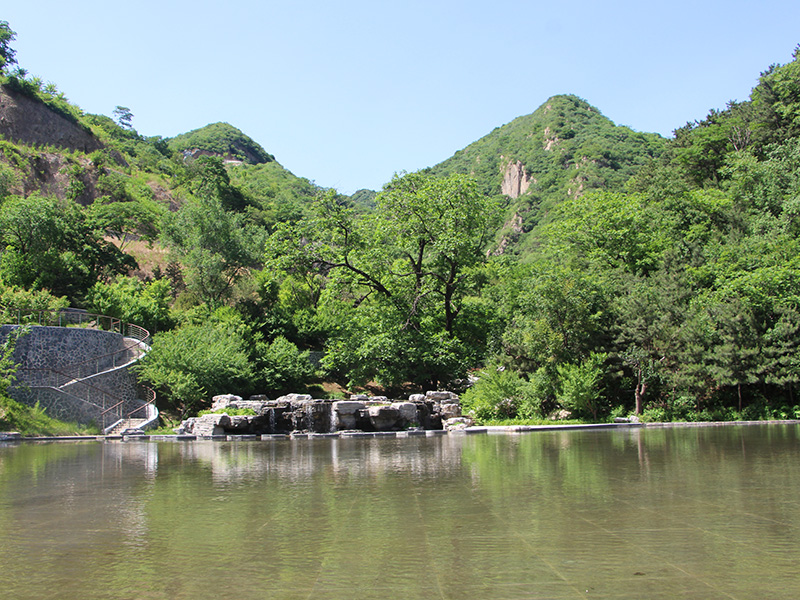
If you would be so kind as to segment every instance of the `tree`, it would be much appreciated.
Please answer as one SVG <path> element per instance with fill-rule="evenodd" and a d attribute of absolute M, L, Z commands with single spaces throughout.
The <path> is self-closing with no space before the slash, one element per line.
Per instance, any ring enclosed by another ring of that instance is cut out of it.
<path fill-rule="evenodd" d="M 464 372 L 478 350 L 461 340 L 459 325 L 465 298 L 476 292 L 475 268 L 486 260 L 485 249 L 498 215 L 495 202 L 479 193 L 473 180 L 457 174 L 443 179 L 416 173 L 394 178 L 378 197 L 375 211 L 363 213 L 348 199 L 330 191 L 317 199 L 314 217 L 298 224 L 281 224 L 270 239 L 268 259 L 272 267 L 290 273 L 307 272 L 325 274 L 326 282 L 318 310 L 330 333 L 326 364 L 352 381 L 363 383 L 374 377 L 392 386 L 408 382 L 434 386 Z"/>
<path fill-rule="evenodd" d="M 79 298 L 99 279 L 123 273 L 136 265 L 134 259 L 118 250 L 114 245 L 104 240 L 101 233 L 95 231 L 87 221 L 81 208 L 72 201 L 32 195 L 26 198 L 13 197 L 5 202 L 0 210 L 0 235 L 4 248 L 0 262 L 0 272 L 5 283 L 38 290 L 47 289 L 58 295 L 65 295 L 73 299 Z"/>
<path fill-rule="evenodd" d="M 113 114 L 119 126 L 127 130 L 132 129 L 132 120 L 134 115 L 128 107 L 118 105 L 114 110 Z"/>
<path fill-rule="evenodd" d="M 116 201 L 110 200 L 106 197 L 101 197 L 88 207 L 87 211 L 93 225 L 119 240 L 119 251 L 124 251 L 127 244 L 134 239 L 154 240 L 157 236 L 157 224 L 159 216 L 152 206 L 139 201 Z"/>
<path fill-rule="evenodd" d="M 17 63 L 16 56 L 16 51 L 10 45 L 12 41 L 16 39 L 16 32 L 10 29 L 9 23 L 4 20 L 0 22 L 0 73 L 8 73 L 10 68 Z"/>
<path fill-rule="evenodd" d="M 208 406 L 210 398 L 216 394 L 231 393 L 248 386 L 253 374 L 249 355 L 243 337 L 236 327 L 228 323 L 208 321 L 198 325 L 190 324 L 155 336 L 151 350 L 136 368 L 140 377 L 160 390 L 160 396 L 170 409 L 177 410 L 183 419 L 189 414 Z"/>
<path fill-rule="evenodd" d="M 185 266 L 187 288 L 214 309 L 220 306 L 231 296 L 234 286 L 249 268 L 255 267 L 261 254 L 261 235 L 252 227 L 247 224 L 243 215 L 225 211 L 220 200 L 212 196 L 187 202 L 178 212 L 168 215 L 164 222 L 163 235 L 166 241 L 176 252 Z"/>
<path fill-rule="evenodd" d="M 86 297 L 87 307 L 90 311 L 117 318 L 125 322 L 137 324 L 153 333 L 170 328 L 173 324 L 169 309 L 170 293 L 170 284 L 165 278 L 146 283 L 132 277 L 120 277 L 110 283 L 97 282 L 88 292 Z"/>

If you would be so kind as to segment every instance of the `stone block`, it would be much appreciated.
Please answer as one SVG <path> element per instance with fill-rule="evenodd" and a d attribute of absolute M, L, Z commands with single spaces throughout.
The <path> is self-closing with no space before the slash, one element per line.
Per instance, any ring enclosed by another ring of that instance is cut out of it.
<path fill-rule="evenodd" d="M 333 418 L 333 427 L 335 430 L 356 429 L 357 415 L 358 411 L 365 408 L 364 402 L 351 400 L 349 401 L 337 401 L 332 404 Z"/>
<path fill-rule="evenodd" d="M 367 409 L 372 427 L 377 431 L 388 431 L 394 429 L 399 426 L 400 414 L 400 410 L 385 405 L 380 406 L 371 406 Z"/>
<path fill-rule="evenodd" d="M 242 400 L 241 396 L 237 396 L 232 394 L 224 394 L 212 397 L 212 406 L 211 410 L 217 410 L 226 408 L 231 405 L 231 403 L 237 402 Z"/>
<path fill-rule="evenodd" d="M 445 401 L 449 400 L 458 401 L 459 398 L 457 394 L 449 391 L 427 391 L 425 395 L 428 400 L 441 401 Z"/>
<path fill-rule="evenodd" d="M 461 407 L 459 403 L 455 402 L 442 402 L 440 406 L 440 413 L 443 420 L 446 420 L 461 417 Z"/>
<path fill-rule="evenodd" d="M 458 417 L 454 418 L 450 418 L 444 421 L 444 427 L 449 431 L 460 430 L 464 430 L 468 427 L 472 426 L 474 423 L 472 419 L 468 417 Z"/>
<path fill-rule="evenodd" d="M 418 424 L 417 411 L 417 405 L 409 401 L 407 402 L 395 402 L 391 404 L 391 408 L 397 409 L 403 422 L 402 425 L 407 426 Z"/>

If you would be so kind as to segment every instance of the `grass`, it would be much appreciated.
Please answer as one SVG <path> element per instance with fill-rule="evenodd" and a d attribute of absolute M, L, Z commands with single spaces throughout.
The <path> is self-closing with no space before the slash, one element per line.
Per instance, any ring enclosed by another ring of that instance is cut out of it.
<path fill-rule="evenodd" d="M 33 407 L 19 403 L 7 397 L 0 396 L 0 431 L 13 431 L 29 437 L 42 436 L 85 435 L 96 435 L 101 432 L 97 427 L 64 422 L 54 419 L 47 415 L 45 410 L 37 405 Z"/>
<path fill-rule="evenodd" d="M 531 425 L 535 426 L 546 425 L 563 425 L 586 424 L 591 422 L 579 419 L 573 419 L 555 420 L 548 418 L 534 418 L 528 419 L 514 418 L 512 419 L 484 420 L 475 423 L 481 426 L 514 426 Z"/>

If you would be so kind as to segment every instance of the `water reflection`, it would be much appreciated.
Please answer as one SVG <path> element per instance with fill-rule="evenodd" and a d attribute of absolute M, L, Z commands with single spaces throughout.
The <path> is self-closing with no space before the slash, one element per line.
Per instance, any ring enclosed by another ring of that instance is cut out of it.
<path fill-rule="evenodd" d="M 246 442 L 201 442 L 176 446 L 181 461 L 194 461 L 209 468 L 215 483 L 227 483 L 252 479 L 268 479 L 273 477 L 290 482 L 297 482 L 313 476 L 321 469 L 333 480 L 346 480 L 354 478 L 374 478 L 382 474 L 394 472 L 417 478 L 436 478 L 459 472 L 461 468 L 461 442 L 453 436 L 433 440 L 426 438 L 411 438 L 398 440 L 376 439 L 316 439 L 272 442 L 265 444 Z"/>
<path fill-rule="evenodd" d="M 800 534 L 800 446 L 797 426 L 678 430 L 564 431 L 508 436 L 453 436 L 398 439 L 364 438 L 239 442 L 58 444 L 0 447 L 0 584 L 6 598 L 34 598 L 218 598 L 481 598 L 698 597 L 709 598 L 798 597 L 796 537 Z"/>

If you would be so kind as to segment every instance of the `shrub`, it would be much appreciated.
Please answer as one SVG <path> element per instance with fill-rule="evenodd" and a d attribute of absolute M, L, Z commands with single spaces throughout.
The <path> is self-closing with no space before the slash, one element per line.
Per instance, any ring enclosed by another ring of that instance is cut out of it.
<path fill-rule="evenodd" d="M 597 420 L 600 407 L 601 393 L 599 388 L 604 372 L 603 365 L 607 357 L 605 353 L 592 353 L 589 357 L 579 364 L 563 364 L 558 366 L 559 388 L 557 399 L 560 404 L 578 417 Z"/>
<path fill-rule="evenodd" d="M 547 385 L 542 371 L 535 374 L 530 382 L 513 370 L 500 368 L 489 368 L 480 373 L 478 381 L 462 395 L 462 402 L 465 412 L 472 415 L 478 422 L 518 417 L 530 419 L 542 416 L 542 406 Z"/>
<path fill-rule="evenodd" d="M 244 338 L 234 325 L 227 323 L 206 322 L 198 325 L 188 324 L 174 330 L 156 335 L 151 350 L 137 367 L 137 371 L 141 378 L 158 388 L 168 408 L 176 410 L 183 416 L 203 408 L 212 396 L 241 389 L 249 385 L 252 375 L 252 369 Z"/>

